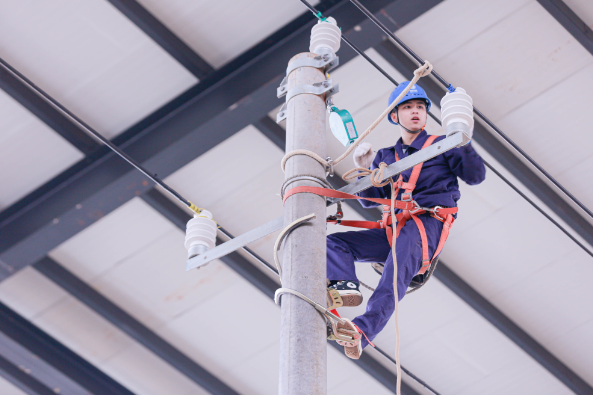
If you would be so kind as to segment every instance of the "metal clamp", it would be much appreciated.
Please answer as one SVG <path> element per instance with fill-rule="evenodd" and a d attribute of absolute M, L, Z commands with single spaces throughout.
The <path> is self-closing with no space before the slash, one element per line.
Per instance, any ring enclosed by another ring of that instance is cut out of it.
<path fill-rule="evenodd" d="M 319 69 L 323 69 L 325 74 L 339 65 L 339 58 L 333 54 L 323 54 L 312 58 L 301 58 L 293 61 L 289 63 L 286 72 L 286 76 L 296 69 L 302 67 L 310 67 Z"/>
<path fill-rule="evenodd" d="M 334 160 L 330 157 L 329 156 L 325 159 L 328 163 L 327 175 L 328 175 L 331 177 L 335 176 L 334 175 Z"/>
<path fill-rule="evenodd" d="M 278 96 L 279 98 L 286 95 L 286 101 L 281 108 L 277 116 L 276 121 L 278 123 L 286 119 L 287 112 L 286 111 L 286 104 L 294 97 L 301 94 L 310 94 L 319 95 L 326 94 L 326 99 L 334 95 L 339 92 L 339 84 L 334 85 L 331 79 L 312 84 L 305 84 L 294 86 L 288 92 L 284 83 L 286 78 L 278 89 Z"/>

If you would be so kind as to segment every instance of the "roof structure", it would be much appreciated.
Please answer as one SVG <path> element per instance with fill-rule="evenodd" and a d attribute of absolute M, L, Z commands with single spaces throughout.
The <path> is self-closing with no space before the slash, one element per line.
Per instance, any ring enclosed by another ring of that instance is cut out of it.
<path fill-rule="evenodd" d="M 0 44 L 0 225 L 0 394 L 277 394 L 280 309 L 272 302 L 278 279 L 242 250 L 196 271 L 185 272 L 184 228 L 190 214 L 147 178 L 86 133 L 69 117 L 35 94 L 18 75 L 31 81 L 65 108 L 192 201 L 214 213 L 215 219 L 236 236 L 283 215 L 279 190 L 284 178 L 280 165 L 285 145 L 285 131 L 273 120 L 282 102 L 275 94 L 291 56 L 307 50 L 314 17 L 298 0 L 273 1 L 103 0 L 7 2 L 1 5 Z M 484 123 L 477 121 L 473 144 L 490 166 L 485 183 L 471 187 L 461 183 L 460 212 L 433 279 L 422 290 L 404 298 L 400 305 L 401 355 L 402 365 L 440 394 L 593 394 L 593 287 L 593 256 L 593 220 Z M 576 0 L 362 0 L 364 5 L 453 85 L 465 88 L 481 111 L 589 209 L 593 207 L 592 115 L 593 65 L 593 4 Z M 341 86 L 334 103 L 350 111 L 359 129 L 364 129 L 383 111 L 393 84 L 350 48 L 342 44 L 339 67 L 331 75 Z M 397 81 L 410 79 L 417 64 L 347 0 L 323 0 L 311 3 L 326 15 L 335 17 L 344 34 Z M 329 394 L 395 393 L 395 365 L 381 353 L 367 348 L 360 361 L 350 361 L 333 342 L 328 344 L 328 390 Z M 374 147 L 392 146 L 398 130 L 384 121 L 369 138 Z M 419 82 L 431 97 L 435 114 L 445 89 L 429 76 Z M 248 246 L 270 263 L 276 233 Z M 389 353 L 396 347 L 393 318 L 375 342 Z M 346 218 L 377 219 L 381 213 L 352 204 L 344 207 Z M 368 264 L 356 263 L 362 281 L 373 286 L 380 280 Z M 403 394 L 432 394 L 405 373 Z M 338 157 L 344 150 L 328 131 L 328 156 Z M 434 135 L 445 132 L 432 120 L 426 129 Z M 349 319 L 363 312 L 363 306 L 343 311 Z M 566 231 L 562 231 L 523 197 L 529 199 Z M 339 176 L 352 166 L 343 162 L 335 168 Z M 345 185 L 338 175 L 329 180 L 337 187 Z M 345 230 L 329 224 L 328 233 Z"/>

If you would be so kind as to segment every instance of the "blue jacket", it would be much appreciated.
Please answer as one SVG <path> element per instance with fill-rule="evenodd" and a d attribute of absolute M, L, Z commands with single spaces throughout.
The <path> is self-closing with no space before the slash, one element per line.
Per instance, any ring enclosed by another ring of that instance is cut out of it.
<path fill-rule="evenodd" d="M 447 207 L 456 207 L 460 196 L 458 177 L 470 185 L 480 184 L 485 178 L 485 169 L 484 162 L 473 148 L 470 143 L 460 148 L 454 148 L 424 163 L 416 187 L 412 193 L 412 198 L 422 207 L 442 206 Z M 382 161 L 389 165 L 395 162 L 395 153 L 396 150 L 400 159 L 419 151 L 429 136 L 426 131 L 422 131 L 409 147 L 405 155 L 402 150 L 402 139 L 400 138 L 395 146 L 379 150 L 373 162 L 371 169 L 377 168 Z M 360 197 L 385 198 L 390 198 L 390 184 L 382 188 L 372 187 L 359 193 Z M 379 204 L 363 200 L 359 200 L 365 208 L 378 206 Z M 411 169 L 402 173 L 404 183 L 408 181 L 412 171 Z M 445 138 L 445 136 L 439 136 L 433 144 Z M 401 189 L 396 199 L 401 200 Z"/>

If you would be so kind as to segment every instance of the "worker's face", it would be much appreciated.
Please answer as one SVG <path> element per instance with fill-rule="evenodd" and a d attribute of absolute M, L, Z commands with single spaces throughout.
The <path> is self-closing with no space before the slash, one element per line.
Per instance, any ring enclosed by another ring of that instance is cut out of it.
<path fill-rule="evenodd" d="M 398 106 L 398 114 L 396 115 L 395 111 L 391 114 L 392 120 L 402 125 L 408 129 L 414 132 L 419 130 L 426 125 L 427 116 L 426 103 L 422 100 L 410 100 Z"/>

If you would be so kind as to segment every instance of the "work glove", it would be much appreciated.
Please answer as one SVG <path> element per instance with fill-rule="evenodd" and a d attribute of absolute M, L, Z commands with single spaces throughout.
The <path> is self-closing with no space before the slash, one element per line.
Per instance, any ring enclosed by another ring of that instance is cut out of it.
<path fill-rule="evenodd" d="M 353 159 L 355 166 L 365 168 L 370 168 L 374 158 L 374 154 L 372 150 L 372 144 L 365 142 L 358 145 L 355 150 L 353 155 Z"/>

